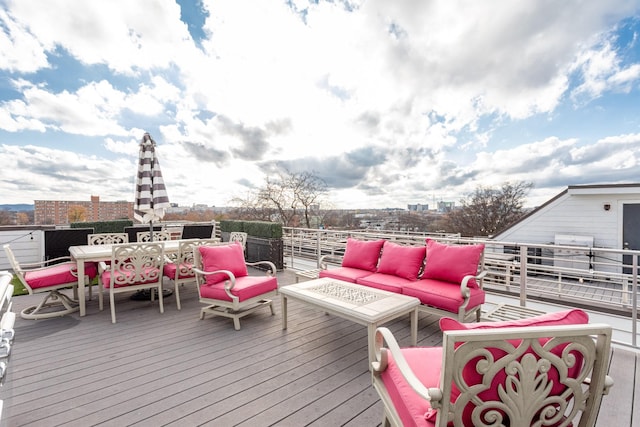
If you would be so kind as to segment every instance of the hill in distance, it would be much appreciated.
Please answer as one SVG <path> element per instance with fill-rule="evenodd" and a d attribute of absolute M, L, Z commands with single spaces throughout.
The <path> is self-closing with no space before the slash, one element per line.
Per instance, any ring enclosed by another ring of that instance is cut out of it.
<path fill-rule="evenodd" d="M 0 204 L 0 210 L 14 211 L 18 212 L 23 211 L 33 211 L 34 209 L 34 205 L 28 204 Z"/>

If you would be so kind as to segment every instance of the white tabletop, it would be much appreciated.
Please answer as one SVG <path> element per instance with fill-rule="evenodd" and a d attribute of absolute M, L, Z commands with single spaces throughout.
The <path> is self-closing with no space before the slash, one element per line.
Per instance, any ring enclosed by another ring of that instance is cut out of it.
<path fill-rule="evenodd" d="M 343 317 L 366 324 L 379 321 L 397 313 L 405 313 L 421 304 L 417 298 L 342 281 L 330 278 L 322 278 L 281 287 L 278 291 L 288 297 L 300 300 L 321 308 L 340 313 Z"/>

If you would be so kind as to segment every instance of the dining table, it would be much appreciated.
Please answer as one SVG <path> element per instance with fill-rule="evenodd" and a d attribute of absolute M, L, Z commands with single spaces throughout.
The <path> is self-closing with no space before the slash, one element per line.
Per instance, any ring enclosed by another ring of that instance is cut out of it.
<path fill-rule="evenodd" d="M 69 251 L 71 258 L 77 263 L 79 314 L 81 316 L 86 316 L 85 280 L 84 279 L 86 262 L 93 262 L 110 261 L 114 244 L 105 244 L 103 245 L 78 245 L 69 247 Z M 169 240 L 157 242 L 163 244 L 165 254 L 177 253 L 179 248 L 180 240 Z"/>

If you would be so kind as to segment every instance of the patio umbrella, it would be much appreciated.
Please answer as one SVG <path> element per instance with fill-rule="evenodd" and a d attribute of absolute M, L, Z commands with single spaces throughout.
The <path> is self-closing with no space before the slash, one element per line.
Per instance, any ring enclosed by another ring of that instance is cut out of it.
<path fill-rule="evenodd" d="M 153 222 L 161 220 L 165 214 L 165 210 L 170 207 L 169 201 L 156 152 L 156 144 L 149 133 L 145 133 L 140 144 L 138 170 L 137 175 L 134 205 L 134 218 L 143 223 L 149 223 L 150 227 L 150 239 L 153 240 Z"/>
<path fill-rule="evenodd" d="M 153 222 L 161 220 L 165 214 L 165 210 L 170 207 L 169 201 L 156 152 L 156 144 L 149 133 L 145 133 L 140 144 L 139 157 L 134 205 L 134 218 L 143 223 L 149 223 L 150 231 L 150 241 L 153 241 Z M 152 293 L 147 290 L 140 290 L 130 298 L 136 300 L 149 300 Z M 173 293 L 168 290 L 164 290 L 163 295 L 168 296 Z"/>

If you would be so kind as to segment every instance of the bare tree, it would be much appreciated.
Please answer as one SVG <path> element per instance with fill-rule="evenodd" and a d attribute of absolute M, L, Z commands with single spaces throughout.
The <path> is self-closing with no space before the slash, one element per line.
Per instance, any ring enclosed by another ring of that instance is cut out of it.
<path fill-rule="evenodd" d="M 315 213 L 315 207 L 319 206 L 322 195 L 326 192 L 326 185 L 321 179 L 311 172 L 294 173 L 287 170 L 283 170 L 265 178 L 264 186 L 243 198 L 239 196 L 232 201 L 238 208 L 244 217 L 250 217 L 254 219 L 271 220 L 276 218 L 286 226 L 299 226 L 301 214 L 307 227 L 311 227 L 311 218 Z"/>
<path fill-rule="evenodd" d="M 499 189 L 479 187 L 465 199 L 461 203 L 461 208 L 454 210 L 447 215 L 445 222 L 447 231 L 460 233 L 466 236 L 489 236 L 501 230 L 522 217 L 523 213 L 523 200 L 533 186 L 533 183 L 519 182 L 515 184 L 506 183 Z"/>
<path fill-rule="evenodd" d="M 308 172 L 303 172 L 298 174 L 292 174 L 292 183 L 294 186 L 294 196 L 299 202 L 303 210 L 305 223 L 307 228 L 311 228 L 311 215 L 319 215 L 320 198 L 326 193 L 327 189 L 326 184 L 323 180 L 312 173 Z"/>

